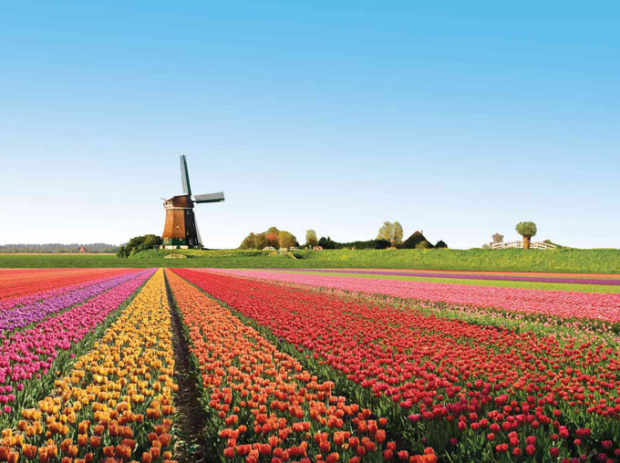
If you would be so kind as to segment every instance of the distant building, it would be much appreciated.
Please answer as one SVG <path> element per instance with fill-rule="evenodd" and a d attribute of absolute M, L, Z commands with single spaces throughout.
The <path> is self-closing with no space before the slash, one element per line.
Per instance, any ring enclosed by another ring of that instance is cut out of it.
<path fill-rule="evenodd" d="M 80 253 L 85 253 L 86 251 L 85 247 L 83 246 L 81 246 L 78 251 Z"/>

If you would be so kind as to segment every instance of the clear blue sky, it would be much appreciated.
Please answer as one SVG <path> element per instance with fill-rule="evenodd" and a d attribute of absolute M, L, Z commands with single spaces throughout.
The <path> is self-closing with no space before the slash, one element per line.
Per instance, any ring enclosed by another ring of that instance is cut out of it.
<path fill-rule="evenodd" d="M 620 12 L 613 2 L 441 2 L 273 2 L 21 2 L 4 3 L 0 17 L 0 242 L 123 242 L 133 235 L 163 232 L 164 209 L 159 198 L 181 193 L 177 156 L 187 154 L 194 193 L 226 191 L 226 203 L 196 206 L 203 239 L 209 247 L 236 247 L 249 231 L 261 231 L 273 225 L 292 231 L 301 241 L 308 227 L 339 241 L 374 238 L 383 220 L 400 220 L 407 235 L 421 228 L 432 242 L 443 239 L 453 248 L 481 246 L 496 230 L 511 240 L 518 238 L 513 226 L 520 220 L 536 221 L 540 237 L 576 247 L 620 247 Z"/>

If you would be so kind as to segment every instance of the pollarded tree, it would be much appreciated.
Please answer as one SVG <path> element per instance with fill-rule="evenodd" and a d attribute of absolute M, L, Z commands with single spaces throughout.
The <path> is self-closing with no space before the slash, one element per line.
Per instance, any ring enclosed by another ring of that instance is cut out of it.
<path fill-rule="evenodd" d="M 524 244 L 524 249 L 529 249 L 530 247 L 531 238 L 537 234 L 537 227 L 535 223 L 530 221 L 524 221 L 518 223 L 515 228 L 518 233 L 522 235 Z"/>
<path fill-rule="evenodd" d="M 315 230 L 310 229 L 306 231 L 306 246 L 317 246 L 318 244 L 318 239 Z"/>

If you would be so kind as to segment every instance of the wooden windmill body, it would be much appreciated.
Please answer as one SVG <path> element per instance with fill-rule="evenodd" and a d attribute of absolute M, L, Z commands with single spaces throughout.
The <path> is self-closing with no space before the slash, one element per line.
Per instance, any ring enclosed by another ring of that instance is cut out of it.
<path fill-rule="evenodd" d="M 186 158 L 183 154 L 180 159 L 181 169 L 181 176 L 183 191 L 184 195 L 178 195 L 164 201 L 164 206 L 166 213 L 164 231 L 162 236 L 163 242 L 163 247 L 167 249 L 175 249 L 202 248 L 203 246 L 196 222 L 194 212 L 194 204 L 218 202 L 224 201 L 224 193 L 222 192 L 192 196 L 187 164 Z"/>

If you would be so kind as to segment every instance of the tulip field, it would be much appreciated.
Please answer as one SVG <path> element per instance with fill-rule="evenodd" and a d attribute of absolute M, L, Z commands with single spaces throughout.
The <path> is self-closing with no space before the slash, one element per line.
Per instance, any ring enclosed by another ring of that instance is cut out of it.
<path fill-rule="evenodd" d="M 171 461 L 240 462 L 611 462 L 620 461 L 620 276 L 388 270 L 101 269 L 0 269 L 0 462 L 166 462 Z"/>

